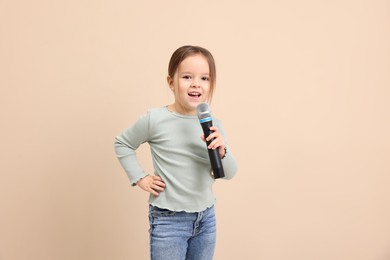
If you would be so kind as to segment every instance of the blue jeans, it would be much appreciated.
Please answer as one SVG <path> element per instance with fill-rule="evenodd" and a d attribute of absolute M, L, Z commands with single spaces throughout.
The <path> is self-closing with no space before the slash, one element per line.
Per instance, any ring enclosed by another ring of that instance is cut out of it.
<path fill-rule="evenodd" d="M 212 260 L 216 241 L 216 229 L 215 210 L 214 205 L 204 211 L 195 213 L 188 213 L 183 211 L 177 212 L 159 208 L 154 206 L 149 206 L 150 240 L 150 248 L 151 260 Z"/>

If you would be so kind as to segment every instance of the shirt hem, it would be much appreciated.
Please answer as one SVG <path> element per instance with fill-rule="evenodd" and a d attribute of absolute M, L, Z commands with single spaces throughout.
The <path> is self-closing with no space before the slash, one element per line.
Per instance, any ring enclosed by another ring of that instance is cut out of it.
<path fill-rule="evenodd" d="M 157 207 L 163 209 L 165 209 L 176 212 L 181 212 L 192 213 L 201 212 L 210 208 L 214 206 L 215 206 L 216 202 L 215 198 L 214 201 L 208 204 L 204 207 L 202 207 L 198 210 L 194 210 L 186 208 L 176 207 L 164 206 L 156 204 L 152 202 L 149 202 L 149 205 Z"/>

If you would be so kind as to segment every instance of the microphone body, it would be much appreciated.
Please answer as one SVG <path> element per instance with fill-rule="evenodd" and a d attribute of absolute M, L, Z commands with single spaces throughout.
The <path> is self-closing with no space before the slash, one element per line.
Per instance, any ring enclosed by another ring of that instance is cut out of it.
<path fill-rule="evenodd" d="M 198 116 L 205 138 L 207 138 L 213 131 L 209 129 L 213 125 L 212 122 L 212 118 L 207 104 L 206 103 L 202 103 L 197 106 Z M 215 179 L 219 178 L 223 178 L 225 176 L 223 167 L 220 156 L 219 155 L 218 149 L 212 150 L 214 149 L 208 149 L 207 147 L 213 173 L 213 175 Z M 212 142 L 215 138 L 212 139 L 206 142 L 207 146 Z"/>

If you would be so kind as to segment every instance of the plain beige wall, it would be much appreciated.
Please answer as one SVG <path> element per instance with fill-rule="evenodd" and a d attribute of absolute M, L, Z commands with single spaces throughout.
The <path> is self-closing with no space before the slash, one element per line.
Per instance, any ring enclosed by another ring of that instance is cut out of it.
<path fill-rule="evenodd" d="M 249 259 L 272 260 L 386 260 L 390 258 L 390 16 L 390 2 L 385 0 L 277 1 L 91 1 L 82 0 L 54 1 L 44 0 L 30 1 L 0 1 L 0 114 L 1 118 L 0 175 L 0 260 L 105 260 L 148 259 L 148 244 L 147 195 L 138 188 L 131 188 L 126 175 L 115 158 L 113 147 L 114 138 L 148 108 L 167 104 L 173 100 L 165 82 L 168 61 L 172 52 L 181 45 L 190 44 L 205 46 L 213 53 L 217 62 L 217 91 L 212 106 L 215 115 L 222 119 L 240 167 L 237 177 L 230 181 L 218 181 L 215 186 L 218 220 L 218 238 L 215 260 Z M 139 157 L 147 170 L 152 171 L 148 147 L 144 145 L 139 152 Z"/>

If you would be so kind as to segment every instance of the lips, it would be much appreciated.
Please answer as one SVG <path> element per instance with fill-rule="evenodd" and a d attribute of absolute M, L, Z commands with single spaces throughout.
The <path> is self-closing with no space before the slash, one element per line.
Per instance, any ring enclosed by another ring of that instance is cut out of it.
<path fill-rule="evenodd" d="M 191 97 L 200 97 L 201 95 L 201 93 L 193 91 L 194 92 L 190 92 L 187 94 Z"/>

